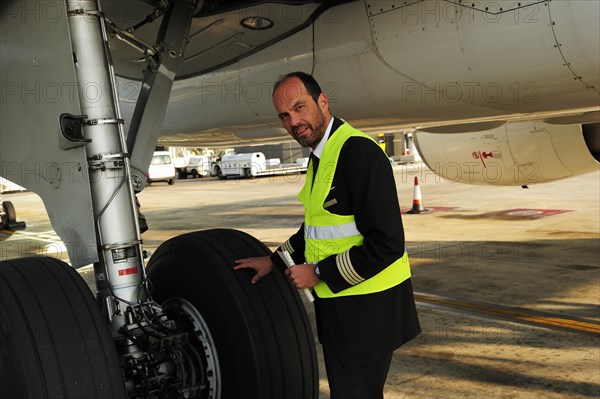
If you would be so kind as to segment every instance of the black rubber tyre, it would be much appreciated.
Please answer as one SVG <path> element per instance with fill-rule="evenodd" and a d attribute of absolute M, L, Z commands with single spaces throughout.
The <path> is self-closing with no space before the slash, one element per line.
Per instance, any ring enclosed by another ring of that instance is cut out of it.
<path fill-rule="evenodd" d="M 244 169 L 244 176 L 247 178 L 252 179 L 257 177 L 253 175 L 252 176 L 252 172 L 250 168 L 246 168 L 248 169 Z"/>
<path fill-rule="evenodd" d="M 14 205 L 9 201 L 3 201 L 2 204 L 3 212 L 4 214 L 2 218 L 2 223 L 6 226 L 8 226 L 10 222 L 11 223 L 15 223 L 16 221 L 16 211 Z"/>
<path fill-rule="evenodd" d="M 200 177 L 200 176 L 197 170 L 196 169 L 192 169 L 191 173 L 192 179 L 196 179 Z"/>
<path fill-rule="evenodd" d="M 226 176 L 222 173 L 222 171 L 218 166 L 217 168 L 217 176 L 219 180 L 224 180 L 228 177 Z"/>
<path fill-rule="evenodd" d="M 167 180 L 168 185 L 173 185 L 175 181 L 175 179 L 171 179 Z"/>
<path fill-rule="evenodd" d="M 254 285 L 250 283 L 254 270 L 233 271 L 234 259 L 268 255 L 271 251 L 256 239 L 244 233 L 233 230 L 208 230 L 178 236 L 162 244 L 154 254 L 149 263 L 148 271 L 153 287 L 153 298 L 161 303 L 171 297 L 183 297 L 194 305 L 206 321 L 214 339 L 221 368 L 222 399 L 312 399 L 318 397 L 318 365 L 312 331 L 303 303 L 297 291 L 278 268 Z"/>
<path fill-rule="evenodd" d="M 118 357 L 107 325 L 91 292 L 81 277 L 67 263 L 51 258 L 29 258 L 0 262 L 0 390 L 2 398 L 35 399 L 69 398 L 116 399 L 126 398 Z"/>

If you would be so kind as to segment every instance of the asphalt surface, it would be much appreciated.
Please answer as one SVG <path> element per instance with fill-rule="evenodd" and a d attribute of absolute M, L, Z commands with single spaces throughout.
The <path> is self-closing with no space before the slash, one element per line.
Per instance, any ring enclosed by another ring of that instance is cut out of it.
<path fill-rule="evenodd" d="M 600 391 L 600 172 L 561 181 L 523 188 L 462 185 L 436 177 L 421 165 L 395 166 L 398 196 L 403 208 L 411 208 L 414 176 L 418 176 L 424 204 L 431 211 L 416 215 L 404 214 L 403 218 L 423 334 L 395 352 L 386 387 L 386 398 L 599 398 Z M 213 228 L 236 228 L 255 236 L 274 249 L 295 231 L 303 220 L 302 209 L 295 197 L 303 182 L 304 174 L 279 177 L 220 181 L 212 178 L 178 181 L 172 186 L 160 183 L 147 187 L 139 198 L 151 229 L 143 235 L 146 250 L 152 250 L 169 238 L 189 231 Z M 4 194 L 4 200 L 14 202 L 18 218 L 27 222 L 27 230 L 14 232 L 0 231 L 0 259 L 44 254 L 67 259 L 64 249 L 52 229 L 40 199 L 32 193 Z M 322 362 L 320 372 L 321 398 L 328 398 L 328 386 Z M 93 278 L 89 267 L 79 270 L 89 282 Z M 307 303 L 307 312 L 313 317 L 312 306 Z"/>

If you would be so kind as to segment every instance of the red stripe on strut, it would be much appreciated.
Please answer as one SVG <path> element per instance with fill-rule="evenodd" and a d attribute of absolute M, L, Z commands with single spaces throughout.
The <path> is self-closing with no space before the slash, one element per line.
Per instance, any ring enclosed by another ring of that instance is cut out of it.
<path fill-rule="evenodd" d="M 127 275 L 136 274 L 138 273 L 138 268 L 136 267 L 130 267 L 132 268 L 120 269 L 118 272 L 119 276 L 123 276 Z"/>

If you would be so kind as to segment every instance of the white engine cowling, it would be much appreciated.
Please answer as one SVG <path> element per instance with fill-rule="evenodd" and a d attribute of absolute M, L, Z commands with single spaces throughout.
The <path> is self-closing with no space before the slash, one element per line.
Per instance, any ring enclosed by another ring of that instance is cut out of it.
<path fill-rule="evenodd" d="M 600 123 L 568 125 L 551 124 L 540 121 L 517 121 L 466 133 L 444 133 L 434 128 L 430 131 L 420 130 L 414 133 L 416 146 L 423 160 L 433 172 L 447 180 L 470 184 L 493 185 L 527 185 L 552 181 L 576 176 L 598 170 L 600 158 Z"/>

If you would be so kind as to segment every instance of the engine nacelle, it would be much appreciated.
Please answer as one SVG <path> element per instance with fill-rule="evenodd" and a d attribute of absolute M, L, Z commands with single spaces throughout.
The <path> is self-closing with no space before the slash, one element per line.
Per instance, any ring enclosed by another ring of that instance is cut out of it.
<path fill-rule="evenodd" d="M 493 185 L 528 185 L 553 181 L 596 171 L 599 167 L 600 155 L 600 123 L 563 125 L 546 123 L 541 121 L 519 121 L 506 123 L 466 133 L 443 132 L 443 129 L 433 128 L 428 131 L 419 130 L 414 134 L 416 146 L 423 160 L 432 171 L 447 180 L 470 184 Z"/>

